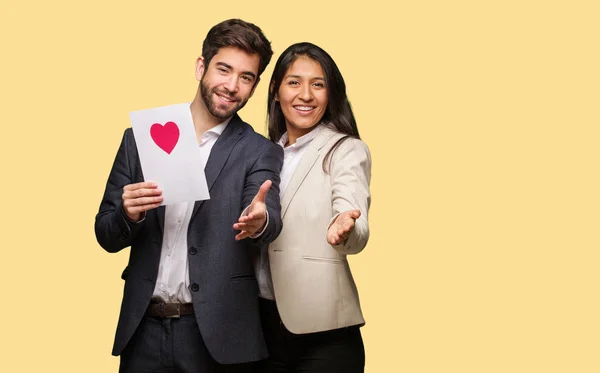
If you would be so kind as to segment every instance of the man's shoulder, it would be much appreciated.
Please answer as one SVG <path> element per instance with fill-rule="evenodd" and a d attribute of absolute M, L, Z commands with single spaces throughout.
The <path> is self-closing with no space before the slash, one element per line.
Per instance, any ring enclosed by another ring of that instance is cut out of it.
<path fill-rule="evenodd" d="M 126 146 L 124 147 L 129 148 L 133 146 L 135 147 L 135 140 L 133 131 L 134 130 L 130 127 L 123 129 L 123 133 L 121 137 L 121 147 Z"/>
<path fill-rule="evenodd" d="M 123 137 L 123 142 L 127 145 L 130 150 L 137 152 L 137 145 L 134 132 L 132 127 L 129 127 L 124 130 Z"/>
<path fill-rule="evenodd" d="M 256 142 L 264 146 L 276 145 L 271 141 L 264 136 L 256 132 L 252 126 L 248 123 L 243 120 L 237 115 L 232 119 L 232 123 L 235 120 L 240 127 L 243 134 L 247 139 L 251 141 Z"/>

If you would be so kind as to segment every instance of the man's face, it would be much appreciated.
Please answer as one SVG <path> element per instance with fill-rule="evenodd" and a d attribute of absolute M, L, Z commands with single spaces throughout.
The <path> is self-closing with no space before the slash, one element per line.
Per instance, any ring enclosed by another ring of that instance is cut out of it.
<path fill-rule="evenodd" d="M 204 66 L 204 60 L 201 56 L 196 63 L 196 76 L 200 83 L 200 90 L 201 96 L 210 114 L 216 118 L 222 121 L 232 116 L 245 105 L 253 93 L 258 81 L 258 72 L 260 57 L 256 54 L 249 54 L 235 47 L 220 48 L 216 55 L 212 58 L 208 66 Z"/>

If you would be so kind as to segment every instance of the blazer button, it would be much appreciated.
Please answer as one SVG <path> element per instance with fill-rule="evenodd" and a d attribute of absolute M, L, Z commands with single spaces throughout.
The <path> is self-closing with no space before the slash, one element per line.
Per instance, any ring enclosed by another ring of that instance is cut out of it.
<path fill-rule="evenodd" d="M 192 291 L 197 292 L 199 289 L 199 285 L 196 283 L 192 283 L 190 287 Z"/>
<path fill-rule="evenodd" d="M 192 247 L 189 248 L 189 254 L 191 255 L 195 255 L 197 253 L 197 249 L 196 248 L 192 246 Z"/>

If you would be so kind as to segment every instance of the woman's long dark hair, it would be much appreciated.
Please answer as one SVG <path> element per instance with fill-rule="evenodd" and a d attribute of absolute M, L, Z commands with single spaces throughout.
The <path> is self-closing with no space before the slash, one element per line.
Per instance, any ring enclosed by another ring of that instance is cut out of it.
<path fill-rule="evenodd" d="M 276 95 L 282 83 L 284 76 L 293 63 L 298 57 L 305 56 L 319 63 L 324 72 L 328 98 L 328 104 L 325 112 L 318 125 L 329 122 L 337 131 L 346 135 L 336 142 L 326 155 L 323 164 L 323 169 L 337 147 L 349 137 L 360 139 L 355 118 L 346 94 L 346 86 L 341 73 L 331 56 L 321 48 L 311 43 L 304 42 L 291 45 L 285 50 L 277 60 L 270 82 L 267 111 L 269 139 L 276 143 L 286 131 L 286 122 L 280 104 L 276 99 Z"/>

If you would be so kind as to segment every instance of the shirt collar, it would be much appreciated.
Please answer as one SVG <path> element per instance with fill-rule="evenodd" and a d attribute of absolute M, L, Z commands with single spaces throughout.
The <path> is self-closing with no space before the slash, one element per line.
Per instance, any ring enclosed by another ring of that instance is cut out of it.
<path fill-rule="evenodd" d="M 207 133 L 211 132 L 219 136 L 223 133 L 225 129 L 231 120 L 232 118 L 230 117 L 223 122 L 205 132 Z"/>
<path fill-rule="evenodd" d="M 323 125 L 316 125 L 318 126 L 308 133 L 298 138 L 294 144 L 288 147 L 302 148 L 303 147 L 313 140 L 318 134 L 322 129 Z M 288 140 L 288 135 L 286 131 L 277 143 L 285 149 L 285 145 Z"/>

